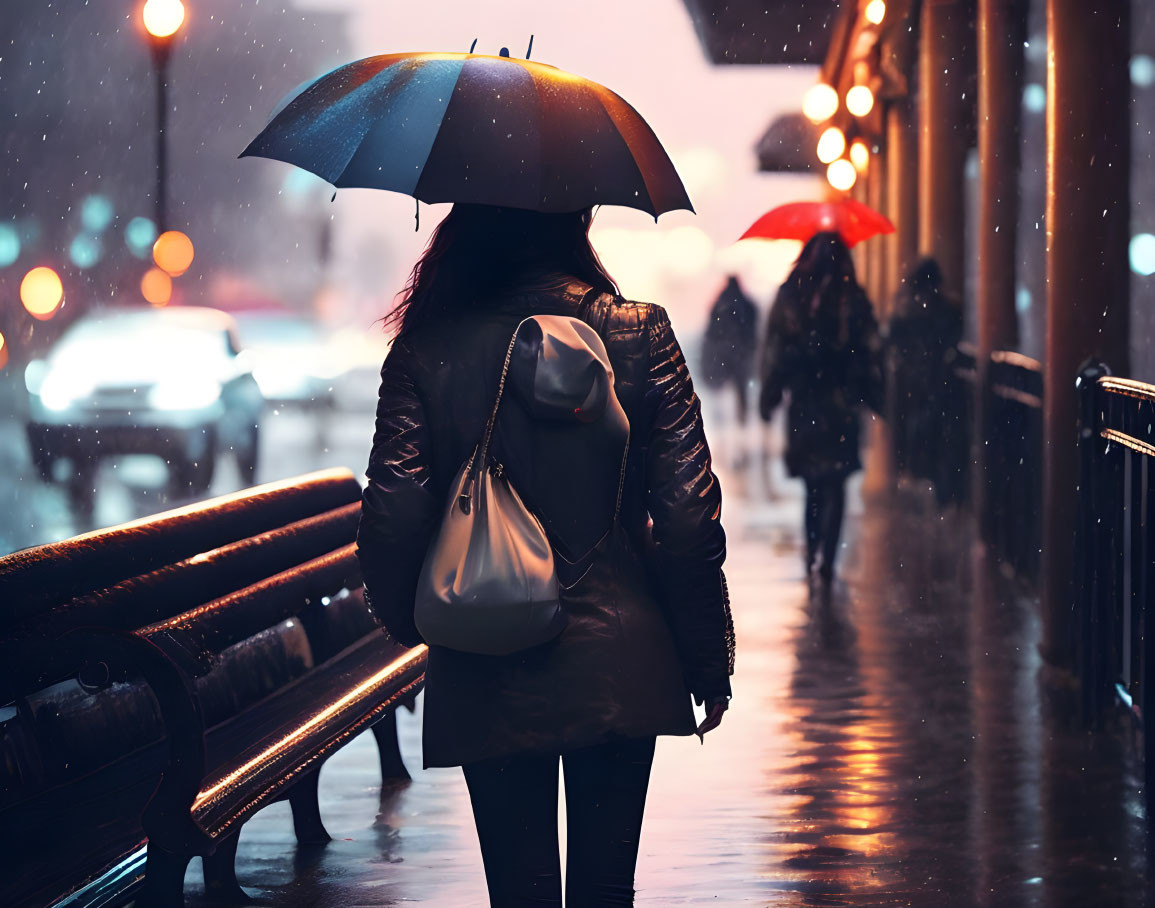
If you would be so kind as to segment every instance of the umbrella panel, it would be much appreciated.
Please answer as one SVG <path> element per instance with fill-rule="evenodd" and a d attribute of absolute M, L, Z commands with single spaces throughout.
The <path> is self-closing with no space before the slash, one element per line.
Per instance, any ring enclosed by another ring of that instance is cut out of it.
<path fill-rule="evenodd" d="M 241 155 L 258 155 L 297 164 L 339 187 L 381 188 L 405 193 L 427 202 L 468 202 L 561 212 L 603 204 L 625 205 L 657 214 L 678 208 L 693 210 L 676 170 L 650 128 L 631 106 L 605 87 L 536 62 L 458 53 L 377 56 L 342 67 L 314 82 L 280 112 Z"/>

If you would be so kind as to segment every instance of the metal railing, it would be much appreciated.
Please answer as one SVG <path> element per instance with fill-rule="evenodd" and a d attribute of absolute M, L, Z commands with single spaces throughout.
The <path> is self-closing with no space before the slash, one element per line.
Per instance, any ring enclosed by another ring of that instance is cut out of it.
<path fill-rule="evenodd" d="M 1077 384 L 1081 400 L 1079 434 L 1081 463 L 1077 552 L 1075 647 L 1085 715 L 1093 723 L 1098 723 L 1114 699 L 1122 702 L 1148 733 L 1155 725 L 1155 702 L 1148 710 L 1148 696 L 1155 683 L 1155 627 L 1149 635 L 1155 585 L 1155 538 L 1150 530 L 1150 516 L 1155 496 L 1155 386 L 1110 375 L 1107 367 L 1097 364 L 1081 371 Z M 1149 761 L 1147 791 L 1155 777 L 1155 761 Z"/>
<path fill-rule="evenodd" d="M 1015 352 L 995 350 L 988 365 L 982 415 L 983 423 L 982 451 L 975 456 L 982 469 L 981 528 L 984 540 L 995 556 L 1010 566 L 1016 575 L 1033 583 L 1038 577 L 1042 539 L 1042 488 L 1043 372 L 1041 362 Z"/>
<path fill-rule="evenodd" d="M 994 351 L 984 373 L 979 370 L 974 347 L 964 342 L 946 352 L 939 390 L 920 399 L 901 378 L 901 363 L 895 363 L 897 385 L 904 392 L 890 396 L 892 405 L 901 408 L 894 423 L 898 426 L 917 426 L 924 440 L 902 437 L 897 458 L 900 470 L 933 483 L 940 504 L 972 502 L 977 507 L 981 536 L 997 561 L 1007 564 L 1018 576 L 1031 583 L 1037 579 L 1040 560 L 1042 495 L 1041 483 L 1043 376 L 1041 363 L 1013 351 Z M 974 426 L 981 420 L 981 437 L 975 438 Z M 930 456 L 915 456 L 920 448 Z M 974 464 L 982 466 L 977 476 Z"/>

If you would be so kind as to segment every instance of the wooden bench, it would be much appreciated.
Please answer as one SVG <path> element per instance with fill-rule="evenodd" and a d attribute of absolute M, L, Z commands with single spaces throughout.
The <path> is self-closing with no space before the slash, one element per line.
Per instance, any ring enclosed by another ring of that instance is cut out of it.
<path fill-rule="evenodd" d="M 9 869 L 0 879 L 0 905 L 102 905 L 135 891 L 138 905 L 181 904 L 187 861 L 203 855 L 206 890 L 213 896 L 241 897 L 232 866 L 241 825 L 261 807 L 287 797 L 300 843 L 327 841 L 317 802 L 317 774 L 325 758 L 363 729 L 373 728 L 379 745 L 383 777 L 405 776 L 396 740 L 395 708 L 413 700 L 424 679 L 425 648 L 405 649 L 384 636 L 365 603 L 353 548 L 361 489 L 350 472 L 336 469 L 259 487 L 0 559 L 0 778 L 0 832 Z"/>

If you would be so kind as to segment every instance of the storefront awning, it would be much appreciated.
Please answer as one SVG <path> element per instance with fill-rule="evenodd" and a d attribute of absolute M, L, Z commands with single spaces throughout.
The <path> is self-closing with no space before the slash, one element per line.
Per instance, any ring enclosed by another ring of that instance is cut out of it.
<path fill-rule="evenodd" d="M 684 0 L 707 58 L 714 64 L 821 64 L 826 56 L 835 19 L 841 5 L 840 0 Z"/>

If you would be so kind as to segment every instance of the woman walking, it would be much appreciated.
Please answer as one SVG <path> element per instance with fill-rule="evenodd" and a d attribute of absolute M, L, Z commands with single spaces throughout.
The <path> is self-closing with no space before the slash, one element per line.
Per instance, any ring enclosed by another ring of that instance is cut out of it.
<path fill-rule="evenodd" d="M 459 203 L 439 225 L 391 319 L 398 332 L 384 367 L 358 541 L 360 561 L 371 605 L 391 635 L 406 646 L 423 642 L 413 619 L 419 572 L 456 474 L 481 436 L 494 401 L 511 336 L 528 316 L 571 316 L 594 328 L 608 355 L 611 385 L 628 421 L 629 446 L 589 434 L 582 407 L 572 408 L 573 420 L 544 421 L 525 415 L 497 426 L 502 468 L 538 518 L 562 536 L 573 526 L 601 521 L 600 542 L 575 578 L 562 578 L 561 598 L 569 623 L 553 641 L 507 656 L 479 655 L 431 645 L 426 678 L 423 738 L 425 766 L 462 766 L 470 793 L 492 906 L 562 905 L 557 805 L 558 761 L 564 773 L 567 810 L 566 903 L 571 906 L 631 905 L 640 830 L 656 736 L 695 733 L 691 695 L 707 707 L 700 735 L 718 726 L 729 701 L 733 643 L 722 568 L 726 542 L 720 520 L 721 498 L 688 369 L 663 309 L 622 300 L 589 243 L 590 209 L 564 215 Z M 508 382 L 519 384 L 515 356 Z"/>
<path fill-rule="evenodd" d="M 760 414 L 767 422 L 785 394 L 789 395 L 786 465 L 791 476 L 802 478 L 806 485 L 805 524 L 807 576 L 816 576 L 827 586 L 833 578 L 844 510 L 846 477 L 861 468 L 859 456 L 859 407 L 864 404 L 880 412 L 882 401 L 878 330 L 870 302 L 857 281 L 849 249 L 837 233 L 823 232 L 808 240 L 771 309 L 763 355 Z"/>

